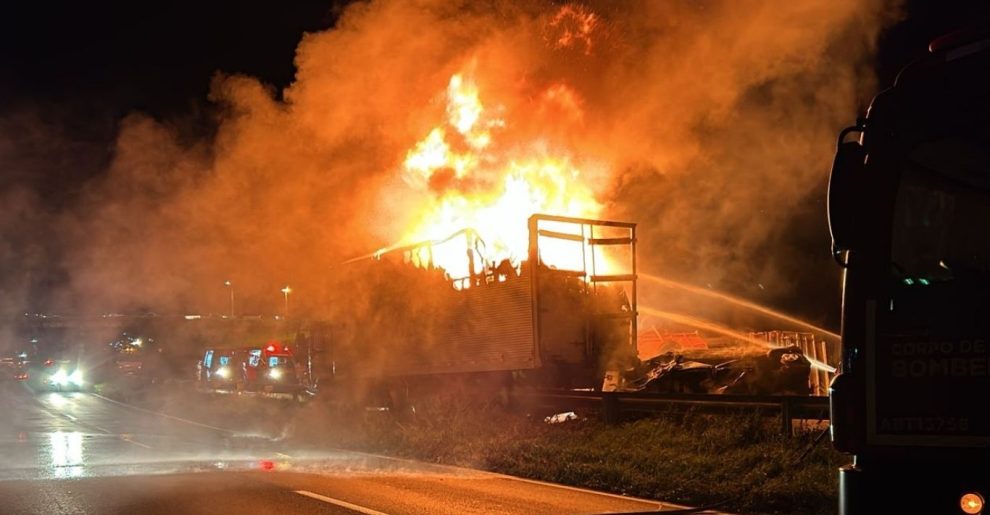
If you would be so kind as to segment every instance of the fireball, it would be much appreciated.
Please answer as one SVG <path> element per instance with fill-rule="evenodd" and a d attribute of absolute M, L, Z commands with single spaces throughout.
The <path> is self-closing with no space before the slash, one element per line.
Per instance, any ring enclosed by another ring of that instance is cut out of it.
<path fill-rule="evenodd" d="M 546 141 L 534 141 L 527 145 L 501 148 L 497 138 L 511 127 L 500 115 L 504 110 L 500 105 L 490 109 L 482 102 L 480 90 L 474 78 L 464 73 L 451 76 L 444 95 L 446 119 L 433 128 L 409 150 L 403 163 L 403 178 L 410 187 L 428 193 L 430 199 L 412 219 L 402 239 L 407 242 L 434 241 L 429 258 L 418 257 L 419 264 L 442 268 L 454 279 L 468 277 L 472 267 L 478 271 L 507 260 L 516 268 L 528 255 L 528 218 L 536 212 L 585 218 L 597 218 L 603 209 L 568 151 L 553 151 Z M 586 250 L 577 242 L 549 242 L 541 247 L 541 262 L 563 269 L 581 270 Z M 447 238 L 461 230 L 466 238 Z M 558 85 L 547 90 L 552 94 L 560 94 Z"/>

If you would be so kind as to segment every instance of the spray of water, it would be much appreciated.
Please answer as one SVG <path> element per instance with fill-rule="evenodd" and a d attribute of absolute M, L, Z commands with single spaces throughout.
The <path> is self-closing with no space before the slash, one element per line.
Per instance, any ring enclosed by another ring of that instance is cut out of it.
<path fill-rule="evenodd" d="M 723 293 L 683 283 L 651 274 L 639 274 L 640 277 L 665 287 L 677 289 L 719 300 L 776 318 L 818 333 L 830 338 L 840 339 L 840 335 L 810 323 L 746 300 Z"/>
<path fill-rule="evenodd" d="M 639 311 L 647 315 L 667 320 L 679 324 L 697 328 L 730 337 L 735 339 L 766 348 L 774 348 L 768 342 L 758 339 L 708 320 L 704 320 L 682 314 L 663 311 L 640 305 L 638 307 Z M 810 362 L 812 367 L 821 370 L 831 373 L 835 372 L 836 368 L 811 357 L 805 356 Z"/>

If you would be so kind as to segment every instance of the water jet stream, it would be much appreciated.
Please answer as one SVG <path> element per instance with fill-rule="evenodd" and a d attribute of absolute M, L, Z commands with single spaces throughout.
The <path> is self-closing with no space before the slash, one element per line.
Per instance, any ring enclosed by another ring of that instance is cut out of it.
<path fill-rule="evenodd" d="M 771 349 L 775 347 L 768 342 L 758 339 L 708 320 L 704 320 L 682 314 L 663 311 L 644 306 L 642 304 L 638 306 L 638 310 L 647 315 L 668 320 L 675 323 L 713 332 L 739 340 L 766 348 Z M 836 372 L 836 368 L 811 357 L 805 356 L 810 362 L 812 367 L 821 370 L 832 373 Z"/>
<path fill-rule="evenodd" d="M 723 293 L 699 287 L 650 274 L 643 273 L 638 276 L 665 287 L 683 290 L 692 293 L 717 299 L 758 312 L 771 317 L 776 318 L 819 333 L 823 335 L 837 340 L 841 338 L 839 334 L 827 330 L 823 328 L 766 307 Z"/>

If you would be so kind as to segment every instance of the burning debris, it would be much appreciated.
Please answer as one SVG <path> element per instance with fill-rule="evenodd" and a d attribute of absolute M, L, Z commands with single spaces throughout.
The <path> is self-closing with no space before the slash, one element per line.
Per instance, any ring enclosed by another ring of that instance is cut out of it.
<path fill-rule="evenodd" d="M 613 391 L 639 391 L 657 393 L 696 393 L 764 395 L 810 395 L 817 392 L 812 388 L 812 363 L 798 346 L 771 349 L 761 356 L 734 360 L 713 364 L 687 359 L 682 355 L 669 352 L 643 361 L 638 365 L 619 374 L 622 378 Z"/>

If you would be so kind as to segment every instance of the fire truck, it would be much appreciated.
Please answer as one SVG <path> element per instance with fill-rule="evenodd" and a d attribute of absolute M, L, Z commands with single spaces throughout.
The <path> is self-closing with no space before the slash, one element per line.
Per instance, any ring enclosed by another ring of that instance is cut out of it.
<path fill-rule="evenodd" d="M 876 96 L 865 118 L 841 132 L 829 184 L 828 214 L 835 258 L 844 271 L 842 314 L 842 371 L 830 384 L 831 434 L 834 448 L 853 455 L 853 462 L 839 470 L 839 512 L 845 514 L 874 513 L 982 513 L 990 488 L 990 305 L 990 34 L 971 32 L 942 37 L 931 44 L 929 53 L 901 71 L 892 87 Z"/>
<path fill-rule="evenodd" d="M 287 394 L 299 397 L 306 388 L 306 378 L 299 366 L 290 347 L 277 340 L 271 340 L 261 346 L 226 349 L 221 348 L 207 349 L 199 363 L 197 381 L 200 389 L 210 391 L 227 391 Z"/>
<path fill-rule="evenodd" d="M 297 397 L 305 389 L 303 375 L 289 346 L 272 339 L 259 349 L 253 349 L 249 351 L 247 359 L 243 364 L 244 389 L 255 392 L 289 394 Z"/>

